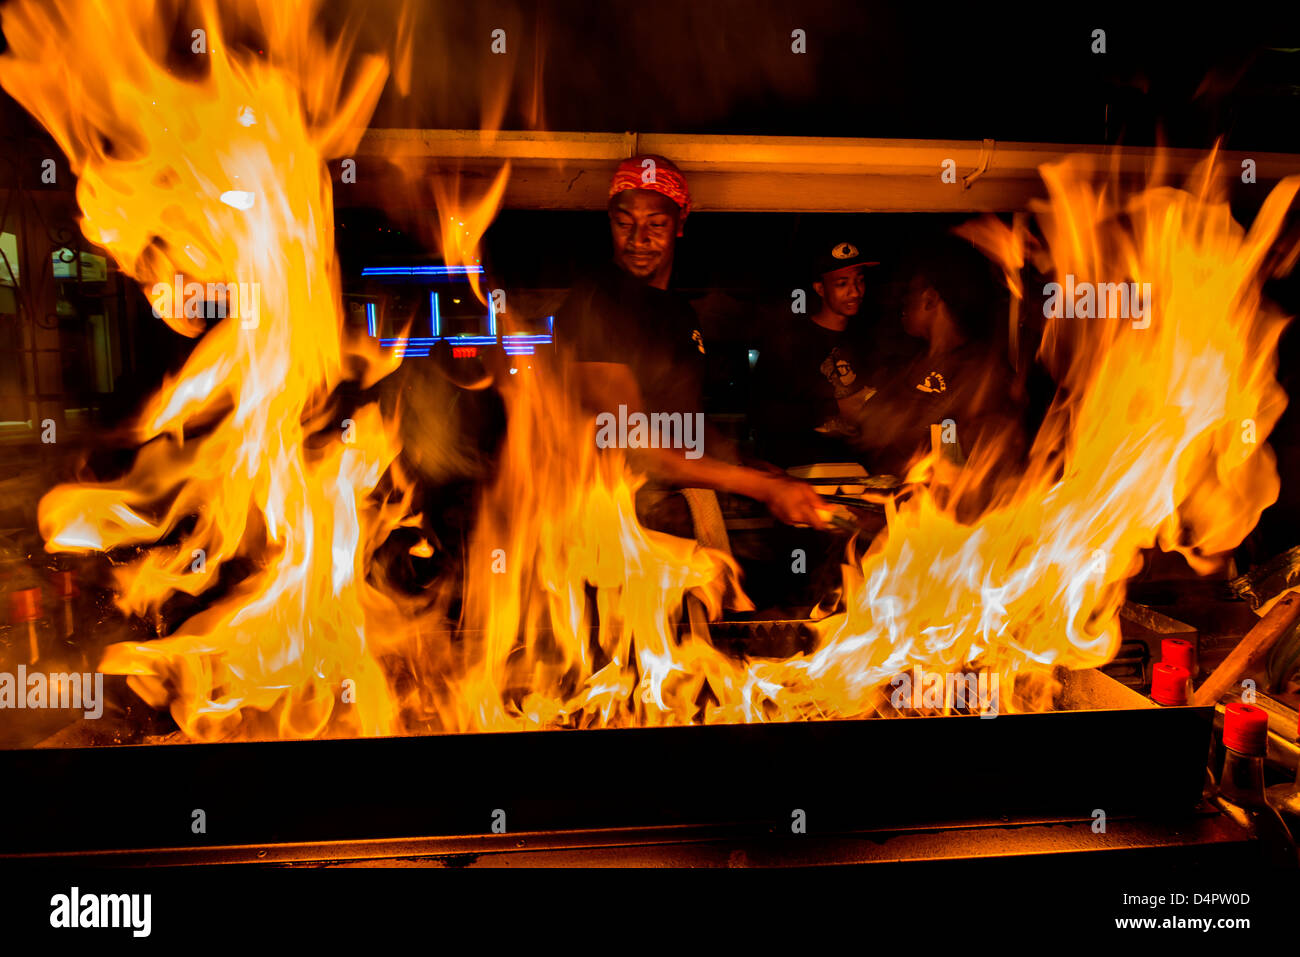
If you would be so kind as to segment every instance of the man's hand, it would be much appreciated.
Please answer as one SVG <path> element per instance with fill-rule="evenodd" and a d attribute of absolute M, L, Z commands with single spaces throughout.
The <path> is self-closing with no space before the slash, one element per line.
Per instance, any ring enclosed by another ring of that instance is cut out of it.
<path fill-rule="evenodd" d="M 631 450 L 628 458 L 639 468 L 674 487 L 710 488 L 737 493 L 763 502 L 777 519 L 790 524 L 807 525 L 825 530 L 831 509 L 809 486 L 767 465 L 757 469 L 730 464 L 707 454 L 697 459 L 685 459 L 680 450 L 652 448 Z M 577 379 L 584 407 L 594 414 L 625 404 L 630 410 L 638 411 L 644 408 L 639 387 L 630 369 L 620 363 L 576 363 L 581 374 Z"/>
<path fill-rule="evenodd" d="M 783 476 L 765 475 L 761 499 L 768 507 L 774 517 L 789 524 L 809 525 L 818 529 L 824 529 L 828 526 L 821 514 L 829 511 L 827 505 L 809 484 Z"/>

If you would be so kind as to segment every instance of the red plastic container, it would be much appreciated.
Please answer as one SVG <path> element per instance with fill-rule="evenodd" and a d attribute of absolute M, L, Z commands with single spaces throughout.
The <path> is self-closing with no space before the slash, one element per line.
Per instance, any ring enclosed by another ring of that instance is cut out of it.
<path fill-rule="evenodd" d="M 1190 671 L 1183 667 L 1163 662 L 1155 665 L 1153 669 L 1151 698 L 1160 704 L 1170 706 L 1187 705 L 1190 698 Z"/>
<path fill-rule="evenodd" d="M 1226 747 L 1245 755 L 1262 756 L 1266 751 L 1268 723 L 1267 712 L 1256 706 L 1238 703 L 1226 705 L 1224 723 L 1223 742 Z"/>

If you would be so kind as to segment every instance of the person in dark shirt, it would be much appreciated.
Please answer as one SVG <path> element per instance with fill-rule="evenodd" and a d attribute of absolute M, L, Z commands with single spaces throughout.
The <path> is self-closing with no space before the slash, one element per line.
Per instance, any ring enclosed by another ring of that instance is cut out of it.
<path fill-rule="evenodd" d="M 856 426 L 843 412 L 861 405 L 868 386 L 866 344 L 861 313 L 865 294 L 865 269 L 880 264 L 866 259 L 852 242 L 841 242 L 828 246 L 813 263 L 814 289 L 821 301 L 821 308 L 811 316 L 795 316 L 779 325 L 759 350 L 751 410 L 759 455 L 784 467 L 824 462 L 853 462 L 860 457 L 850 442 Z"/>
<path fill-rule="evenodd" d="M 993 309 L 996 298 L 985 260 L 965 245 L 942 243 L 912 255 L 900 264 L 898 288 L 902 330 L 909 338 L 901 347 L 885 334 L 881 341 L 895 344 L 881 347 L 866 374 L 870 390 L 855 417 L 859 425 L 859 446 L 865 450 L 871 472 L 903 476 L 911 463 L 934 447 L 935 436 L 956 463 L 981 439 L 997 432 L 1008 442 L 1007 454 L 1014 457 L 1019 448 L 1013 434 L 1018 411 L 1010 393 L 1014 375 L 994 330 Z"/>
<path fill-rule="evenodd" d="M 682 296 L 646 283 L 610 262 L 576 283 L 555 318 L 556 340 L 571 348 L 575 359 L 584 364 L 618 364 L 626 367 L 639 388 L 644 410 L 689 413 L 701 411 L 705 362 L 703 340 L 693 308 Z"/>
<path fill-rule="evenodd" d="M 671 161 L 656 155 L 638 155 L 621 162 L 612 180 L 608 207 L 614 255 L 612 264 L 576 286 L 556 316 L 554 331 L 558 347 L 568 351 L 584 406 L 599 417 L 639 412 L 662 415 L 700 413 L 705 345 L 690 303 L 668 291 L 677 239 L 691 207 L 685 178 Z M 711 489 L 731 492 L 762 501 L 780 521 L 824 527 L 824 503 L 809 486 L 780 473 L 733 464 L 712 453 L 723 445 L 711 440 L 698 449 L 640 447 L 629 451 L 630 460 L 647 472 L 652 482 L 638 495 L 638 507 L 664 489 Z"/>

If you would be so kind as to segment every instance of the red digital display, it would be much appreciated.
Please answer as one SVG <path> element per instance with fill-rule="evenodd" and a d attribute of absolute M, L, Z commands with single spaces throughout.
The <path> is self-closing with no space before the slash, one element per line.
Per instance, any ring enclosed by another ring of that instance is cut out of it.
<path fill-rule="evenodd" d="M 454 358 L 473 358 L 477 356 L 477 346 L 454 346 L 452 349 L 452 354 Z"/>

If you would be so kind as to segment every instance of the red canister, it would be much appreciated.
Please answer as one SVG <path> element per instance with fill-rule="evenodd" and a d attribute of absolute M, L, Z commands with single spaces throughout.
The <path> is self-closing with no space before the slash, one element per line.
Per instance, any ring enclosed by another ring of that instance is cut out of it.
<path fill-rule="evenodd" d="M 1264 755 L 1266 750 L 1268 723 L 1267 712 L 1257 706 L 1239 703 L 1227 704 L 1225 710 L 1223 740 L 1224 746 L 1245 755 Z"/>
<path fill-rule="evenodd" d="M 1153 669 L 1151 693 L 1152 699 L 1163 705 L 1172 706 L 1186 705 L 1189 700 L 1190 672 L 1185 668 L 1164 662 L 1156 664 Z"/>

